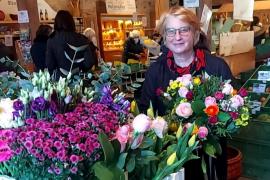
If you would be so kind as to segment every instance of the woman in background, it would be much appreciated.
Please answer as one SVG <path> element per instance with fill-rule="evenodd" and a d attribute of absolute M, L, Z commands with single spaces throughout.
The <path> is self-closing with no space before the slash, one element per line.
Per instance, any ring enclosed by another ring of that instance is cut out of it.
<path fill-rule="evenodd" d="M 31 56 L 36 68 L 36 71 L 43 70 L 46 68 L 46 61 L 45 63 L 46 57 L 47 41 L 52 31 L 52 27 L 48 25 L 40 25 L 36 33 L 36 36 L 30 50 Z"/>
<path fill-rule="evenodd" d="M 94 58 L 89 46 L 89 40 L 85 36 L 81 34 L 76 32 L 74 20 L 72 16 L 69 12 L 64 10 L 59 10 L 56 15 L 54 25 L 54 31 L 48 40 L 47 45 L 46 64 L 50 73 L 50 74 L 54 74 L 56 79 L 58 79 L 60 75 L 66 77 L 69 73 L 73 74 L 78 73 L 81 71 L 86 72 L 90 70 L 94 64 Z"/>

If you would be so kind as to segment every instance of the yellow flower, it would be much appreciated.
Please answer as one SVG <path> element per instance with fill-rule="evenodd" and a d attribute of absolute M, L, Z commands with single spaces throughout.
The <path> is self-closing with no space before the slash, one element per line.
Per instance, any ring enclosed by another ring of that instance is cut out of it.
<path fill-rule="evenodd" d="M 133 114 L 135 112 L 137 104 L 135 100 L 134 99 L 131 103 L 130 108 L 130 110 Z"/>
<path fill-rule="evenodd" d="M 244 113 L 248 113 L 249 111 L 250 110 L 246 107 L 243 107 L 242 109 Z"/>
<path fill-rule="evenodd" d="M 180 82 L 179 82 L 178 86 L 179 88 L 184 86 L 184 84 Z"/>
<path fill-rule="evenodd" d="M 195 77 L 193 80 L 194 85 L 200 85 L 201 81 L 199 77 Z"/>
<path fill-rule="evenodd" d="M 177 81 L 173 81 L 170 85 L 170 88 L 174 90 L 174 89 L 178 88 L 178 84 Z"/>
<path fill-rule="evenodd" d="M 167 165 L 171 165 L 176 161 L 177 157 L 176 156 L 176 152 L 175 152 L 171 154 L 167 160 Z"/>
<path fill-rule="evenodd" d="M 154 118 L 154 113 L 153 108 L 149 107 L 147 110 L 147 116 L 151 118 Z"/>
<path fill-rule="evenodd" d="M 196 134 L 193 134 L 195 135 L 191 135 L 193 136 L 189 139 L 188 144 L 189 147 L 193 146 L 195 142 L 196 138 Z"/>
<path fill-rule="evenodd" d="M 241 113 L 241 118 L 243 121 L 247 121 L 249 118 L 249 114 L 244 114 L 246 113 L 242 114 Z"/>
<path fill-rule="evenodd" d="M 183 128 L 181 124 L 180 124 L 177 131 L 176 136 L 178 140 L 181 136 Z"/>

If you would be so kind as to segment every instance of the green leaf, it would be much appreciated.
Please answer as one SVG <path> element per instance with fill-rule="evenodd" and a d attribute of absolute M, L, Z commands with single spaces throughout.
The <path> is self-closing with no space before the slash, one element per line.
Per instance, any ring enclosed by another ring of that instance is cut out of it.
<path fill-rule="evenodd" d="M 94 172 L 96 177 L 101 180 L 112 180 L 113 178 L 113 173 L 108 169 L 104 163 L 105 162 L 98 162 L 94 164 L 93 167 Z"/>
<path fill-rule="evenodd" d="M 219 112 L 218 117 L 219 121 L 224 122 L 226 122 L 231 119 L 231 116 L 227 113 L 223 112 Z"/>
<path fill-rule="evenodd" d="M 133 155 L 129 160 L 126 166 L 128 172 L 132 172 L 135 168 L 135 158 Z"/>
<path fill-rule="evenodd" d="M 203 110 L 205 107 L 205 105 L 203 101 L 201 100 L 197 100 L 191 103 L 191 105 L 192 109 L 195 114 L 200 114 L 204 112 Z"/>
<path fill-rule="evenodd" d="M 148 150 L 143 150 L 142 152 L 141 150 L 141 155 L 142 157 L 149 156 L 155 156 L 156 153 L 152 151 Z"/>
<path fill-rule="evenodd" d="M 213 144 L 207 143 L 206 143 L 204 147 L 204 150 L 209 156 L 214 157 L 215 157 L 216 150 Z"/>
<path fill-rule="evenodd" d="M 154 143 L 152 138 L 146 137 L 143 142 L 140 146 L 141 149 L 144 149 L 149 147 L 153 145 Z"/>
<path fill-rule="evenodd" d="M 128 154 L 126 153 L 121 153 L 118 160 L 117 165 L 117 166 L 119 169 L 123 169 L 123 168 L 125 164 L 126 158 Z"/>
<path fill-rule="evenodd" d="M 202 157 L 201 166 L 204 174 L 206 174 L 206 164 L 204 158 L 205 157 Z"/>
<path fill-rule="evenodd" d="M 104 155 L 105 162 L 108 163 L 113 163 L 114 159 L 115 152 L 114 151 L 113 147 L 108 138 L 106 134 L 102 133 L 99 133 L 98 139 L 102 147 Z"/>

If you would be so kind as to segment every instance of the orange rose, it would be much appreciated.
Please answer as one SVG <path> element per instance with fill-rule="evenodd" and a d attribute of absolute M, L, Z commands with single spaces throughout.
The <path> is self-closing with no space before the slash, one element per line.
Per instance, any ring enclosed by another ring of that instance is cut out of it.
<path fill-rule="evenodd" d="M 212 105 L 208 106 L 205 110 L 204 108 L 204 111 L 208 116 L 216 116 L 219 112 L 219 107 L 216 105 Z"/>

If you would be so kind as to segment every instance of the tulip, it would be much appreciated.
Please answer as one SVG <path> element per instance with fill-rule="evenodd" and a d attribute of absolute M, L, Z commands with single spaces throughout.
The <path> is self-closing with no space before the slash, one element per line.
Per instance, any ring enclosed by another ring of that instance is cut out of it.
<path fill-rule="evenodd" d="M 131 108 L 130 109 L 131 113 L 134 113 L 136 109 L 136 107 L 137 105 L 135 100 L 134 99 L 131 103 Z"/>
<path fill-rule="evenodd" d="M 178 140 L 180 137 L 181 137 L 183 129 L 182 125 L 180 124 L 177 131 L 176 136 Z"/>
<path fill-rule="evenodd" d="M 154 112 L 153 107 L 151 102 L 150 101 L 150 106 L 147 110 L 147 116 L 151 118 L 154 118 Z"/>
<path fill-rule="evenodd" d="M 190 147 L 194 145 L 196 139 L 196 135 L 195 134 L 193 135 L 192 136 L 189 140 L 188 143 L 189 148 Z"/>
<path fill-rule="evenodd" d="M 175 152 L 171 154 L 167 160 L 167 164 L 168 166 L 173 164 L 177 159 L 176 152 Z"/>

